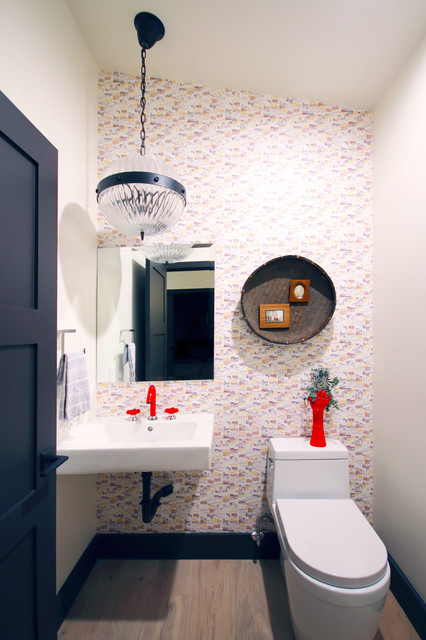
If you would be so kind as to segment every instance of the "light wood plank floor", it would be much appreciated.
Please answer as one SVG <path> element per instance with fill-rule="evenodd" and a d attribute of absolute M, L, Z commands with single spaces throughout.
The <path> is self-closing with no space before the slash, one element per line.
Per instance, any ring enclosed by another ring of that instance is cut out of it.
<path fill-rule="evenodd" d="M 250 560 L 99 560 L 90 575 L 69 614 L 59 630 L 58 640 L 294 640 L 289 618 L 285 586 L 278 560 L 264 560 L 254 563 Z M 374 640 L 420 640 L 391 593 L 389 593 L 379 629 Z"/>

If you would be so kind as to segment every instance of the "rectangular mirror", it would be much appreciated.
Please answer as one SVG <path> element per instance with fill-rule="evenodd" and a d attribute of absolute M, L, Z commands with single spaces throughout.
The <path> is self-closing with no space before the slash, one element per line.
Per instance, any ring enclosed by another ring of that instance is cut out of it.
<path fill-rule="evenodd" d="M 97 323 L 97 381 L 103 383 L 169 380 L 190 380 L 213 379 L 214 345 L 214 249 L 212 245 L 194 245 L 187 257 L 180 262 L 162 263 L 147 259 L 138 247 L 98 248 Z"/>

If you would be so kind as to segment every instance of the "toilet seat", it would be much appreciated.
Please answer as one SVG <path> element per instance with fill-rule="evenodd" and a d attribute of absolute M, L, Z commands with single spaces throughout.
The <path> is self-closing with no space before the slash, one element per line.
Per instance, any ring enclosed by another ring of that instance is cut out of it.
<path fill-rule="evenodd" d="M 384 576 L 387 566 L 387 554 L 385 546 L 352 500 L 348 499 L 286 499 L 277 499 L 276 506 L 277 523 L 290 558 L 297 567 L 313 578 L 330 585 L 338 587 L 353 588 L 367 587 L 376 583 Z"/>

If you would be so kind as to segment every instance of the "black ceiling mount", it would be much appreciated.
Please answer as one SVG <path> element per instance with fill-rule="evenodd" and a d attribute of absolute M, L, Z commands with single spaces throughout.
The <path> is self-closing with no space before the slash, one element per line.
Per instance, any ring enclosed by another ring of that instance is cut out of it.
<path fill-rule="evenodd" d="M 144 49 L 149 49 L 158 41 L 162 39 L 165 33 L 165 29 L 163 24 L 159 18 L 152 14 L 147 12 L 142 12 L 135 15 L 134 23 L 138 36 L 139 45 Z"/>

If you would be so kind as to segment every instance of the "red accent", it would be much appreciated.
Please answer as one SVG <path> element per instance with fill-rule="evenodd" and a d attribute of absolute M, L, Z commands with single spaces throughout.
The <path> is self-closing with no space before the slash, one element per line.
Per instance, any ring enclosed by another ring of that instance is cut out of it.
<path fill-rule="evenodd" d="M 310 442 L 310 446 L 321 447 L 326 447 L 326 442 L 324 434 L 323 419 L 323 414 L 331 399 L 332 395 L 327 398 L 327 392 L 323 389 L 317 392 L 315 403 L 309 396 L 309 400 L 313 413 L 313 425 L 312 434 Z"/>
<path fill-rule="evenodd" d="M 151 405 L 150 406 L 150 417 L 155 417 L 156 415 L 156 389 L 154 385 L 150 385 L 148 391 L 146 403 Z"/>
<path fill-rule="evenodd" d="M 166 407 L 165 412 L 171 415 L 176 413 L 179 412 L 179 409 L 174 407 L 170 407 L 172 408 L 167 408 Z"/>
<path fill-rule="evenodd" d="M 135 408 L 133 409 L 127 410 L 126 413 L 132 416 L 138 415 L 140 412 L 140 410 Z"/>

